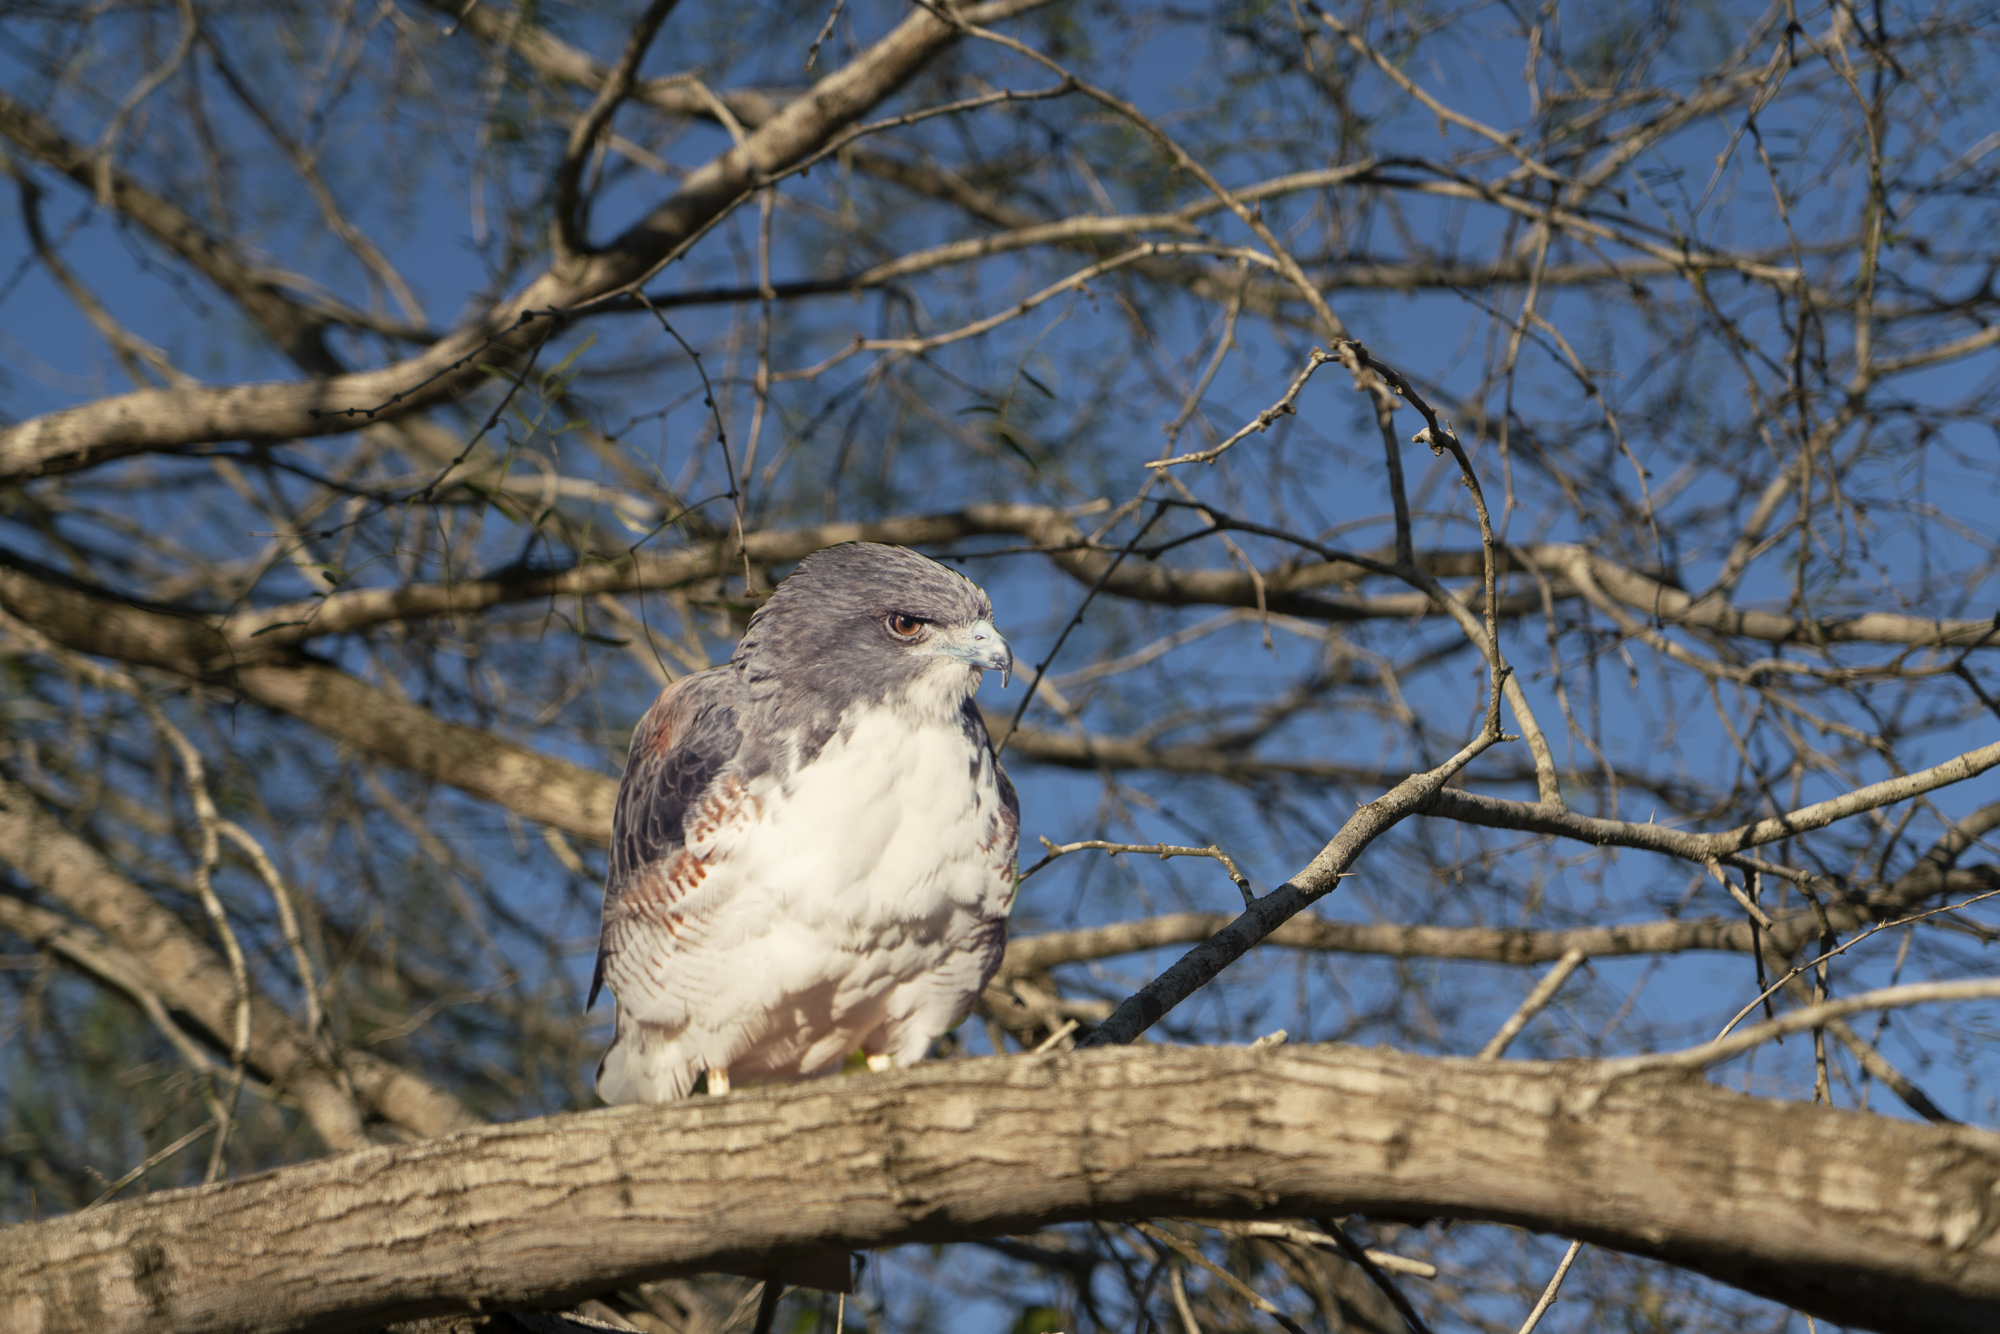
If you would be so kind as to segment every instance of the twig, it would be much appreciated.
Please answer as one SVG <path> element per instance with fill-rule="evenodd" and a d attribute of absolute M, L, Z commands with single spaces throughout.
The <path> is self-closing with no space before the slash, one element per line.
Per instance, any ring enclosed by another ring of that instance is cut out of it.
<path fill-rule="evenodd" d="M 1856 935 L 1845 943 L 1811 960 L 1796 966 L 1765 989 L 1730 1020 L 1717 1035 L 1717 1040 L 1726 1037 L 1747 1016 L 1793 979 L 1827 959 L 1837 956 L 1879 932 L 1941 914 L 1957 911 L 2000 894 L 2000 890 L 1995 890 L 1952 904 L 1884 922 Z"/>
<path fill-rule="evenodd" d="M 1079 1027 L 1079 1021 L 1071 1017 L 1028 1053 L 1032 1055 L 1040 1055 L 1048 1052 Z"/>
<path fill-rule="evenodd" d="M 1366 1275 L 1393 1303 L 1414 1334 L 1430 1334 L 1429 1329 L 1402 1291 L 1373 1260 L 1367 1251 L 1352 1240 L 1332 1218 L 1316 1220 L 1333 1239 L 1345 1256 L 1364 1271 Z"/>
<path fill-rule="evenodd" d="M 175 74 L 185 61 L 200 30 L 199 22 L 192 0 L 175 0 L 182 24 L 173 49 L 163 61 L 139 80 L 120 103 L 98 140 L 95 150 L 95 186 L 99 205 L 108 209 L 114 207 L 113 164 L 118 140 L 128 120 L 140 104 Z"/>
<path fill-rule="evenodd" d="M 1187 1260 L 1203 1268 L 1222 1281 L 1259 1310 L 1270 1316 L 1292 1334 L 1304 1334 L 1304 1330 L 1272 1303 L 1239 1278 L 1207 1258 L 1197 1247 L 1149 1223 L 1135 1221 L 1131 1226 L 1146 1236 L 1168 1246 Z"/>
<path fill-rule="evenodd" d="M 1498 1059 L 1531 1019 L 1545 1007 L 1572 973 L 1585 962 L 1586 954 L 1580 948 L 1570 948 L 1538 983 L 1518 1008 L 1478 1053 L 1478 1060 Z"/>
<path fill-rule="evenodd" d="M 1908 1007 L 1920 1004 L 2000 999 L 2000 977 L 1947 982 L 1919 983 L 1881 989 L 1809 1006 L 1741 1031 L 1730 1037 L 1674 1052 L 1620 1059 L 1606 1063 L 1607 1068 L 1620 1074 L 1657 1069 L 1699 1069 L 1729 1058 L 1781 1036 L 1818 1027 L 1851 1014 Z"/>
<path fill-rule="evenodd" d="M 174 1156 L 203 1136 L 217 1130 L 219 1123 L 212 1118 L 178 1138 L 171 1144 L 157 1151 L 107 1187 L 83 1208 L 95 1208 L 107 1202 L 154 1167 Z"/>
<path fill-rule="evenodd" d="M 1473 759 L 1501 739 L 1490 727 L 1439 767 L 1409 777 L 1381 797 L 1360 807 L 1302 871 L 1289 881 L 1257 899 L 1221 931 L 1183 957 L 1123 1003 L 1079 1045 L 1083 1047 L 1128 1043 L 1295 915 L 1331 891 L 1369 844 L 1389 829 L 1420 810 Z"/>
<path fill-rule="evenodd" d="M 1249 249 L 1203 242 L 1149 241 L 1091 263 L 1001 310 L 942 333 L 921 337 L 855 337 L 847 346 L 810 365 L 771 375 L 772 384 L 815 379 L 861 352 L 878 351 L 915 355 L 983 335 L 1036 309 L 1067 292 L 1085 290 L 1090 280 L 1157 257 L 1202 256 L 1231 257 L 1268 265 L 1268 257 Z"/>
<path fill-rule="evenodd" d="M 1169 1269 L 1169 1280 L 1170 1290 L 1175 1302 L 1177 1312 L 1182 1322 L 1184 1334 L 1203 1334 L 1201 1327 L 1196 1320 L 1186 1293 L 1181 1268 L 1172 1265 Z"/>
<path fill-rule="evenodd" d="M 831 35 L 844 6 L 844 0 L 835 0 L 824 23 L 812 43 L 804 63 L 805 70 L 809 73 L 813 70 L 820 47 Z"/>
<path fill-rule="evenodd" d="M 1007 48 L 1062 77 L 1068 86 L 1120 115 L 1172 157 L 1176 166 L 1196 178 L 1259 238 L 1277 269 L 1298 292 L 1317 317 L 1329 339 L 1346 339 L 1346 326 L 1332 310 L 1319 286 L 1313 282 L 1260 216 L 1151 119 L 1131 103 L 1080 78 L 1043 53 L 1015 39 L 965 21 L 927 4 L 942 21 L 954 23 L 968 34 Z"/>
<path fill-rule="evenodd" d="M 1199 1225 L 1232 1235 L 1282 1240 L 1305 1246 L 1342 1253 L 1337 1240 L 1330 1235 L 1283 1223 L 1190 1219 Z M 1425 1279 L 1435 1279 L 1439 1271 L 1436 1265 L 1365 1247 L 1365 1253 L 1370 1260 L 1385 1270 Z"/>
<path fill-rule="evenodd" d="M 1375 396 L 1391 461 L 1391 482 L 1401 506 L 1398 510 L 1398 574 L 1433 597 L 1459 625 L 1489 661 L 1495 698 L 1488 706 L 1495 711 L 1502 691 L 1534 759 L 1539 804 L 1559 810 L 1563 807 L 1553 756 L 1517 676 L 1507 668 L 1498 640 L 1497 539 L 1478 476 L 1456 434 L 1406 376 L 1375 359 L 1360 342 L 1349 341 L 1339 350 L 1360 384 Z M 1474 506 L 1481 535 L 1482 572 L 1485 607 L 1483 638 L 1473 630 L 1476 623 L 1460 601 L 1415 564 L 1414 557 L 1405 547 L 1407 528 L 1406 503 L 1400 502 L 1401 468 L 1388 420 L 1394 401 L 1389 394 L 1363 382 L 1363 369 L 1395 396 L 1415 408 L 1427 423 L 1411 440 L 1429 445 L 1435 455 L 1449 450 Z"/>
<path fill-rule="evenodd" d="M 318 986 L 291 896 L 274 864 L 259 841 L 234 821 L 218 821 L 218 832 L 235 844 L 250 860 L 270 891 L 279 915 L 281 928 L 293 957 L 302 992 L 307 1034 L 317 1045 L 323 1042 L 324 1014 Z"/>
<path fill-rule="evenodd" d="M 1313 348 L 1306 365 L 1293 380 L 1282 397 L 1271 406 L 1261 411 L 1247 424 L 1214 447 L 1204 450 L 1146 462 L 1144 466 L 1153 469 L 1163 469 L 1186 463 L 1212 463 L 1237 443 L 1252 434 L 1264 433 L 1279 418 L 1296 414 L 1296 399 L 1320 366 L 1339 359 L 1319 348 Z"/>
<path fill-rule="evenodd" d="M 1009 723 L 1006 732 L 993 744 L 996 756 L 1004 752 L 1007 744 L 1019 727 L 1022 718 L 1035 696 L 1049 665 L 1053 662 L 1076 627 L 1080 625 L 1087 610 L 1126 558 L 1164 514 L 1168 507 L 1160 505 L 1131 538 L 1116 554 L 1085 596 L 1028 682 L 1022 699 Z"/>
<path fill-rule="evenodd" d="M 1485 719 L 1479 734 L 1439 767 L 1407 778 L 1381 797 L 1359 808 L 1300 874 L 1262 898 L 1246 899 L 1245 911 L 1224 930 L 1188 954 L 1127 1000 L 1080 1045 L 1085 1047 L 1129 1042 L 1291 917 L 1333 889 L 1366 847 L 1388 829 L 1427 806 L 1470 761 L 1505 738 L 1499 713 L 1503 692 L 1529 737 L 1540 740 L 1532 714 L 1499 645 L 1495 605 L 1497 555 L 1495 537 L 1475 472 L 1457 439 L 1413 389 L 1401 390 L 1430 424 L 1425 435 L 1434 450 L 1450 448 L 1480 516 L 1482 565 L 1486 591 L 1486 624 L 1483 628 L 1463 603 L 1416 566 L 1412 553 L 1406 500 L 1402 499 L 1398 445 L 1393 432 L 1390 382 L 1375 370 L 1364 346 L 1345 339 L 1336 355 L 1374 399 L 1390 462 L 1391 484 L 1398 497 L 1398 573 L 1448 609 L 1487 662 L 1490 682 Z M 1562 809 L 1545 740 L 1534 748 L 1541 809 Z M 1109 580 L 1108 568 L 1096 587 Z"/>
<path fill-rule="evenodd" d="M 1116 843 L 1099 840 L 1085 840 L 1057 846 L 1045 837 L 1041 841 L 1048 854 L 1020 875 L 1019 880 L 1024 881 L 1060 857 L 1082 850 L 1100 850 L 1115 856 L 1124 853 L 1154 855 L 1163 860 L 1180 856 L 1210 857 L 1222 864 L 1248 905 L 1255 900 L 1254 889 L 1230 856 L 1213 843 L 1204 847 L 1157 844 L 1148 845 Z"/>
<path fill-rule="evenodd" d="M 611 121 L 621 103 L 631 95 L 638 67 L 664 20 L 678 0 L 653 0 L 632 27 L 618 63 L 603 81 L 590 107 L 575 121 L 554 177 L 552 242 L 558 262 L 571 261 L 587 252 L 587 201 L 580 189 L 584 166 L 599 137 Z"/>
<path fill-rule="evenodd" d="M 222 944 L 229 967 L 235 995 L 235 1017 L 230 1049 L 231 1065 L 227 1091 L 214 1110 L 218 1132 L 212 1148 L 205 1180 L 212 1182 L 220 1175 L 236 1105 L 244 1082 L 251 1032 L 251 997 L 245 957 L 211 880 L 220 857 L 219 836 L 220 817 L 207 784 L 203 759 L 184 733 L 168 720 L 156 702 L 142 692 L 134 696 L 148 714 L 156 730 L 170 743 L 183 769 L 200 830 L 200 854 L 194 877 L 196 892 Z"/>
<path fill-rule="evenodd" d="M 1583 1244 L 1581 1241 L 1572 1241 L 1563 1259 L 1534 1307 L 1516 1334 L 1532 1334 L 1544 1314 L 1558 1299 L 1558 1292 L 1566 1275 L 1579 1253 Z"/>

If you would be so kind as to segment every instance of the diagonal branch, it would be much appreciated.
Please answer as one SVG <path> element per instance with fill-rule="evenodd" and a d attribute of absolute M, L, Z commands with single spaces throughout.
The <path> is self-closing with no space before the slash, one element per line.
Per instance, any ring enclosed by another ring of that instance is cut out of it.
<path fill-rule="evenodd" d="M 583 262 L 558 265 L 412 358 L 371 369 L 294 382 L 144 390 L 63 409 L 0 431 L 0 485 L 79 469 L 145 452 L 171 452 L 228 440 L 263 443 L 340 433 L 360 424 L 394 420 L 459 397 L 489 380 L 481 365 L 505 364 L 542 345 L 577 308 L 622 292 L 650 277 L 751 194 L 765 176 L 807 157 L 902 86 L 959 35 L 958 28 L 920 7 L 850 63 L 817 82 L 809 93 L 787 104 L 742 142 L 689 173 L 672 195 Z M 24 107 L 0 95 L 0 131 L 38 154 L 62 154 L 53 131 Z M 991 0 L 963 11 L 967 22 L 998 21 L 1033 8 L 1047 0 Z M 297 311 L 287 310 L 284 317 L 298 325 Z M 318 339 L 316 326 L 299 335 Z"/>
<path fill-rule="evenodd" d="M 1502 739 L 1490 709 L 1486 728 L 1440 767 L 1409 777 L 1382 796 L 1360 807 L 1307 866 L 1278 888 L 1250 902 L 1237 918 L 1127 999 L 1079 1045 L 1091 1047 L 1129 1043 L 1301 911 L 1332 891 L 1365 849 L 1390 828 L 1416 813 L 1475 757 Z"/>
<path fill-rule="evenodd" d="M 587 252 L 588 203 L 581 191 L 582 176 L 591 153 L 623 101 L 631 95 L 638 68 L 654 38 L 678 0 L 652 0 L 631 29 L 618 64 L 600 84 L 594 101 L 575 122 L 554 176 L 552 245 L 559 262 L 576 260 Z"/>
<path fill-rule="evenodd" d="M 400 767 L 499 804 L 526 817 L 599 842 L 608 840 L 616 779 L 511 742 L 482 729 L 448 721 L 392 692 L 366 683 L 328 663 L 290 650 L 244 660 L 233 653 L 230 639 L 193 617 L 149 609 L 78 586 L 24 562 L 0 560 L 0 608 L 68 649 L 161 670 L 189 680 L 226 688 L 267 708 L 299 719 L 333 739 L 355 746 Z"/>
<path fill-rule="evenodd" d="M 117 871 L 102 854 L 51 816 L 28 790 L 0 775 L 0 854 L 43 894 L 98 930 L 107 941 L 138 966 L 132 984 L 156 994 L 169 1009 L 188 1015 L 220 1050 L 228 1050 L 235 1025 L 237 988 L 227 963 L 175 914 Z M 265 996 L 252 995 L 248 1061 L 272 1083 L 296 1095 L 322 1140 L 335 1149 L 365 1143 L 360 1118 L 337 1070 L 329 1067 L 310 1037 Z M 415 1135 L 433 1135 L 475 1124 L 479 1120 L 448 1093 L 371 1053 L 352 1051 L 343 1054 L 342 1065 L 355 1094 L 373 1113 Z M 51 928 L 37 933 L 57 946 L 63 939 Z"/>

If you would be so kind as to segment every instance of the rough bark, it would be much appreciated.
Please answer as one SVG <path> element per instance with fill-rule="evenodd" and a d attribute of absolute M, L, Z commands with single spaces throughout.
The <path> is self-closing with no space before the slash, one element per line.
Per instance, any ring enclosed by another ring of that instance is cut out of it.
<path fill-rule="evenodd" d="M 1993 1329 L 2000 1297 L 2000 1135 L 1731 1094 L 1688 1072 L 1621 1073 L 1588 1063 L 1472 1062 L 1337 1046 L 1252 1049 L 1126 1049 L 960 1062 L 654 1107 L 626 1107 L 482 1129 L 410 1145 L 353 1152 L 231 1183 L 169 1192 L 0 1233 L 0 1327 L 39 1334 L 339 1329 L 474 1307 L 554 1305 L 663 1274 L 765 1264 L 774 1250 L 830 1243 L 869 1247 L 1014 1233 L 1062 1219 L 1340 1214 L 1500 1220 L 1663 1259 L 1849 1326 L 1933 1334 Z"/>

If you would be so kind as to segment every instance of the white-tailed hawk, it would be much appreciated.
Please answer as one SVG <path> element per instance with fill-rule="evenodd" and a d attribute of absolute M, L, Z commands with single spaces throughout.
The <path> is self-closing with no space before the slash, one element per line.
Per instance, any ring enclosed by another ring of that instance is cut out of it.
<path fill-rule="evenodd" d="M 593 1001 L 605 985 L 616 999 L 616 1035 L 598 1071 L 598 1092 L 610 1104 L 680 1099 L 705 1070 L 713 1093 L 732 1083 L 828 1075 L 859 1049 L 876 1069 L 920 1061 L 933 1041 L 963 1019 L 1000 962 L 1017 869 L 1018 802 L 972 699 L 985 670 L 1009 672 L 1012 659 L 983 590 L 959 573 L 902 548 L 852 542 L 808 556 L 753 616 L 730 662 L 669 685 L 636 728 L 618 797 Z"/>

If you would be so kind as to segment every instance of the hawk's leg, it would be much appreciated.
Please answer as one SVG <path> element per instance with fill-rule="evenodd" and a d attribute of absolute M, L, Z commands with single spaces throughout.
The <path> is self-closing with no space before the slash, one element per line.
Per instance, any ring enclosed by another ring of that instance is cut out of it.
<path fill-rule="evenodd" d="M 708 1096 L 725 1096 L 731 1091 L 729 1074 L 725 1067 L 709 1067 L 707 1071 L 707 1081 L 706 1088 Z"/>

